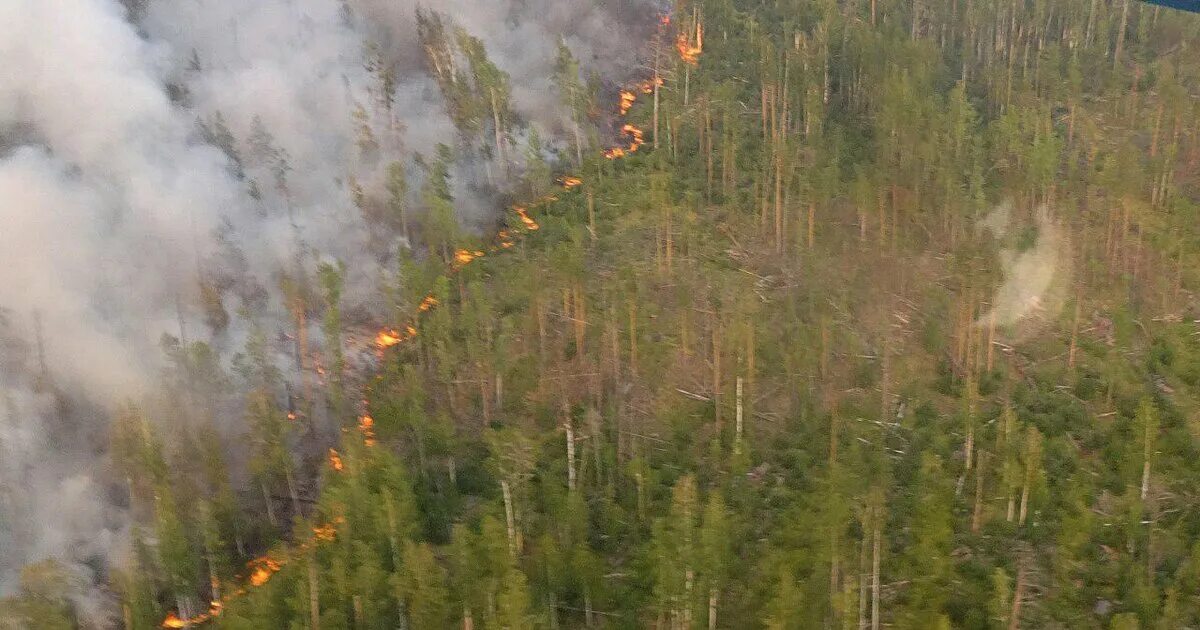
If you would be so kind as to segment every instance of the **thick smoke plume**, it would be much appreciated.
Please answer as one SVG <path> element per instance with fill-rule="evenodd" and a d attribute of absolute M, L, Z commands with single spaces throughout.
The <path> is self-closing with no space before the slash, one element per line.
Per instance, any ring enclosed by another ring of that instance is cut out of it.
<path fill-rule="evenodd" d="M 436 144 L 463 145 L 417 39 L 416 2 L 373 0 L 126 0 L 8 0 L 0 3 L 0 545 L 0 594 L 11 592 L 21 565 L 53 556 L 94 581 L 93 573 L 118 558 L 128 522 L 105 478 L 107 429 L 112 410 L 155 389 L 163 369 L 162 335 L 210 341 L 225 364 L 249 334 L 238 312 L 250 312 L 272 336 L 285 331 L 290 320 L 278 289 L 281 274 L 310 273 L 318 260 L 340 260 L 347 268 L 347 301 L 365 313 L 378 312 L 377 289 L 394 274 L 396 252 L 409 245 L 393 227 L 372 223 L 363 207 L 384 194 L 388 166 L 398 162 L 408 174 L 413 207 L 422 172 L 415 155 L 433 156 Z M 514 144 L 531 130 L 564 143 L 569 117 L 551 83 L 559 43 L 571 48 L 586 73 L 617 78 L 635 64 L 651 5 L 636 0 L 453 0 L 433 6 L 452 26 L 483 41 L 491 61 L 511 79 Z M 456 209 L 463 226 L 481 228 L 494 219 L 495 199 L 506 187 L 494 157 L 463 149 L 451 166 Z M 238 418 L 217 418 L 234 435 Z M 213 310 L 232 320 L 213 324 Z M 287 349 L 277 349 L 280 364 L 287 362 Z"/>

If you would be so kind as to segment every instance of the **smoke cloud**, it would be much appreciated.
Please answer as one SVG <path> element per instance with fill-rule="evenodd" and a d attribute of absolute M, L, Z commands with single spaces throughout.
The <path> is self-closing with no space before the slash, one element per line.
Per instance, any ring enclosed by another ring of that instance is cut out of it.
<path fill-rule="evenodd" d="M 212 0 L 8 0 L 0 4 L 0 403 L 0 595 L 11 592 L 21 564 L 54 557 L 84 573 L 119 556 L 127 517 L 108 497 L 104 447 L 110 413 L 123 400 L 139 400 L 157 385 L 164 361 L 160 343 L 163 333 L 210 341 L 227 363 L 248 334 L 238 319 L 220 331 L 205 320 L 197 295 L 201 279 L 218 284 L 220 306 L 231 314 L 252 303 L 273 335 L 289 322 L 276 286 L 281 271 L 312 268 L 319 258 L 347 263 L 347 302 L 376 313 L 379 283 L 390 280 L 403 239 L 367 221 L 354 195 L 381 196 L 387 164 L 402 162 L 417 189 L 416 153 L 432 154 L 434 144 L 461 142 L 435 81 L 425 71 L 411 0 L 266 0 L 235 2 Z M 634 65 L 654 6 L 642 0 L 449 0 L 434 7 L 455 25 L 482 39 L 493 62 L 510 76 L 518 133 L 536 127 L 546 138 L 562 132 L 568 118 L 554 94 L 551 77 L 560 40 L 573 50 L 586 72 L 621 79 Z M 477 156 L 465 151 L 453 166 L 456 207 L 465 226 L 478 228 L 493 220 L 496 196 L 504 190 Z M 384 84 L 372 63 L 392 67 L 394 81 Z M 373 150 L 363 149 L 364 129 L 373 136 Z"/>
<path fill-rule="evenodd" d="M 1005 202 L 979 221 L 979 228 L 988 231 L 1006 243 L 999 252 L 999 260 L 1004 278 L 992 297 L 990 310 L 979 318 L 977 325 L 986 327 L 991 323 L 1008 328 L 1019 337 L 1023 331 L 1031 328 L 1023 325 L 1048 320 L 1060 311 L 1070 279 L 1069 241 L 1062 227 L 1052 217 L 1049 209 L 1043 206 L 1036 209 L 1033 223 L 1022 228 L 1014 224 L 1011 205 Z"/>

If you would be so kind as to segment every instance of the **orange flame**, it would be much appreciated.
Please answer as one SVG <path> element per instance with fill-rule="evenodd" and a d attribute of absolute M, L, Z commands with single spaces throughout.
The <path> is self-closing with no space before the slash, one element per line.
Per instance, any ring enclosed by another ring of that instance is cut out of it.
<path fill-rule="evenodd" d="M 394 330 L 382 330 L 377 335 L 375 340 L 377 346 L 381 349 L 385 349 L 393 346 L 399 344 L 402 340 L 398 332 Z"/>
<path fill-rule="evenodd" d="M 632 107 L 637 97 L 633 91 L 621 90 L 620 93 L 619 112 L 621 116 L 625 116 Z"/>
<path fill-rule="evenodd" d="M 295 421 L 298 417 L 296 413 L 294 412 L 288 412 L 287 415 L 287 419 L 290 421 Z"/>
<path fill-rule="evenodd" d="M 250 585 L 256 588 L 265 584 L 286 564 L 288 559 L 263 556 L 248 563 Z M 164 628 L 182 628 L 206 622 L 220 615 L 223 609 L 222 601 L 215 600 L 210 603 L 209 611 L 183 620 L 174 612 L 169 613 L 160 624 Z M 337 524 L 346 522 L 342 516 L 333 521 L 313 528 L 313 539 L 294 548 L 294 552 L 305 552 L 318 543 L 331 542 L 337 538 Z M 417 336 L 418 332 L 414 325 L 408 324 L 402 332 L 392 329 L 379 331 L 375 340 L 381 351 Z M 629 148 L 615 147 L 603 152 L 607 159 L 616 159 L 636 150 L 644 143 L 643 132 L 631 123 L 622 126 L 622 133 L 631 137 Z M 358 418 L 358 429 L 368 447 L 376 443 L 373 417 L 365 413 Z M 686 44 L 687 55 L 680 49 L 687 62 L 689 54 L 693 57 L 689 63 L 695 63 L 694 58 L 702 51 L 702 26 L 697 23 L 695 46 L 684 36 L 679 40 Z M 538 230 L 540 226 L 529 215 L 526 207 L 514 205 L 513 210 L 520 218 L 525 228 L 530 231 Z M 486 254 L 480 251 L 458 250 L 454 258 L 460 266 Z M 637 96 L 632 90 L 621 90 L 621 115 L 626 114 Z M 500 230 L 497 235 L 499 248 L 512 248 L 514 235 L 508 230 Z M 651 93 L 655 87 L 664 85 L 661 77 L 639 83 L 637 88 L 644 93 Z M 338 451 L 329 448 L 329 463 L 336 471 L 343 471 L 344 464 Z M 583 183 L 579 178 L 564 175 L 559 182 L 567 191 Z M 419 311 L 426 312 L 440 303 L 430 294 L 419 304 Z M 247 588 L 239 588 L 225 595 L 224 601 L 245 595 Z M 556 195 L 548 195 L 532 203 L 538 205 L 558 200 Z M 660 17 L 663 27 L 671 23 L 669 15 Z M 287 417 L 294 421 L 298 415 L 291 411 Z M 324 375 L 324 369 L 317 365 L 317 371 Z M 365 399 L 361 403 L 369 405 Z"/>
<path fill-rule="evenodd" d="M 177 628 L 184 628 L 193 625 L 204 623 L 221 614 L 223 607 L 222 601 L 211 600 L 209 610 L 186 619 L 182 619 L 174 612 L 168 613 L 167 617 L 161 622 L 160 627 L 172 629 Z"/>
<path fill-rule="evenodd" d="M 662 77 L 655 77 L 655 78 L 642 81 L 638 86 L 638 88 L 642 93 L 647 94 L 653 93 L 655 87 L 664 85 L 664 81 Z"/>
<path fill-rule="evenodd" d="M 629 149 L 630 152 L 636 152 L 641 145 L 644 144 L 644 134 L 641 129 L 631 124 L 625 124 L 622 129 L 622 132 L 626 135 L 631 136 L 632 140 Z"/>
<path fill-rule="evenodd" d="M 272 576 L 282 568 L 282 563 L 273 559 L 268 556 L 264 556 L 254 560 L 249 563 L 253 568 L 249 579 L 251 584 L 256 587 L 261 586 L 271 579 Z"/>
<path fill-rule="evenodd" d="M 314 537 L 317 541 L 324 542 L 330 542 L 336 539 L 337 531 L 335 525 L 331 523 L 326 523 L 326 524 L 313 528 Z"/>
<path fill-rule="evenodd" d="M 703 51 L 703 26 L 698 20 L 695 27 L 694 44 L 689 34 L 685 33 L 680 33 L 677 38 L 676 43 L 676 47 L 682 60 L 687 63 L 694 66 L 698 64 L 698 57 Z"/>
<path fill-rule="evenodd" d="M 483 251 L 476 250 L 458 249 L 454 255 L 454 261 L 455 269 L 459 269 L 471 263 L 472 261 L 485 255 Z"/>
<path fill-rule="evenodd" d="M 363 435 L 365 445 L 372 446 L 376 443 L 374 428 L 374 420 L 370 415 L 365 414 L 359 418 L 358 427 L 359 432 Z"/>
<path fill-rule="evenodd" d="M 540 227 L 538 223 L 529 216 L 525 208 L 520 206 L 515 206 L 513 209 L 518 215 L 527 230 L 534 231 L 538 230 Z"/>

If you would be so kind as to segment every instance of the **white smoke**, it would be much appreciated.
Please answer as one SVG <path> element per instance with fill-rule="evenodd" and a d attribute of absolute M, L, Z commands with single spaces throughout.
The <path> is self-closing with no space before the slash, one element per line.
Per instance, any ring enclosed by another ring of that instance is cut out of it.
<path fill-rule="evenodd" d="M 196 305 L 197 279 L 218 272 L 267 289 L 266 309 L 281 330 L 288 319 L 273 288 L 278 271 L 296 266 L 298 253 L 342 260 L 349 267 L 348 300 L 369 301 L 393 271 L 396 235 L 374 235 L 350 196 L 353 181 L 377 193 L 385 163 L 398 159 L 413 171 L 413 154 L 458 141 L 434 82 L 423 72 L 411 1 L 372 0 L 150 0 L 135 21 L 118 0 L 5 0 L 0 3 L 0 341 L 13 336 L 33 347 L 35 312 L 44 332 L 44 363 L 60 390 L 86 402 L 66 413 L 34 382 L 43 360 L 0 344 L 0 421 L 0 544 L 0 596 L 8 591 L 19 564 L 53 556 L 76 566 L 112 555 L 125 525 L 98 488 L 108 411 L 124 399 L 142 397 L 152 388 L 163 362 L 159 341 L 164 333 L 204 335 L 203 316 Z M 624 28 L 620 20 L 644 24 L 649 5 L 641 0 L 452 0 L 432 6 L 484 42 L 495 63 L 512 76 L 514 108 L 523 121 L 551 134 L 567 120 L 549 82 L 558 43 L 565 40 L 589 71 L 607 73 L 635 66 L 637 32 Z M 456 202 L 466 221 L 477 220 L 493 200 L 470 181 L 470 164 L 455 169 Z M 383 95 L 377 77 L 367 70 L 370 43 L 398 70 L 393 94 Z M 363 113 L 380 146 L 377 156 L 359 150 Z M 226 353 L 236 349 L 246 331 L 236 326 L 215 344 Z M 233 146 L 218 148 L 211 136 L 218 116 L 232 136 Z M 262 132 L 271 139 L 272 156 L 253 155 Z M 384 256 L 363 245 L 373 238 L 390 242 Z M 222 298 L 231 314 L 239 307 L 235 290 Z M 47 426 L 65 422 L 73 429 L 57 434 Z M 282 181 L 274 166 L 286 160 Z"/>
<path fill-rule="evenodd" d="M 979 222 L 978 228 L 991 232 L 1006 243 L 999 252 L 999 260 L 1004 279 L 995 291 L 990 301 L 991 307 L 976 323 L 980 326 L 994 325 L 1011 329 L 1019 335 L 1021 324 L 1048 320 L 1058 313 L 1062 306 L 1066 289 L 1070 280 L 1069 244 L 1065 231 L 1052 216 L 1050 210 L 1043 206 L 1036 209 L 1033 224 L 1021 229 L 1014 225 L 1011 205 L 1007 202 L 997 207 Z"/>

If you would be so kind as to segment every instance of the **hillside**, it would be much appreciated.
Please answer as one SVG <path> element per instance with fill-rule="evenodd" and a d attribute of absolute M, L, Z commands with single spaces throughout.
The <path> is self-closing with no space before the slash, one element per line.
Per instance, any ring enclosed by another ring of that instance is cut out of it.
<path fill-rule="evenodd" d="M 1200 332 L 1196 299 L 1200 152 L 1200 18 L 1130 2 L 677 0 L 650 41 L 640 73 L 614 100 L 594 90 L 577 134 L 552 155 L 534 135 L 500 235 L 474 235 L 454 222 L 451 175 L 432 157 L 398 282 L 384 287 L 391 322 L 375 339 L 343 322 L 340 268 L 327 263 L 296 293 L 301 314 L 321 323 L 320 374 L 288 381 L 254 334 L 235 363 L 221 365 L 200 341 L 167 347 L 174 368 L 161 397 L 194 408 L 215 388 L 237 389 L 244 464 L 216 430 L 190 429 L 169 437 L 132 406 L 112 428 L 112 469 L 128 483 L 135 553 L 107 582 L 125 627 L 307 628 L 313 630 L 423 628 L 1200 628 Z M 76 614 L 52 586 L 54 565 L 27 568 L 24 592 L 0 603 L 2 627 L 76 627 Z M 556 95 L 571 103 L 585 82 L 567 56 Z"/>

